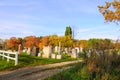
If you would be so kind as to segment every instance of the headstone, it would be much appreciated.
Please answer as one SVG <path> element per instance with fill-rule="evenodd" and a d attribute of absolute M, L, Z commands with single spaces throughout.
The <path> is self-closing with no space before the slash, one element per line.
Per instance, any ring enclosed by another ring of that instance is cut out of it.
<path fill-rule="evenodd" d="M 81 46 L 80 48 L 80 52 L 83 52 L 83 48 Z"/>
<path fill-rule="evenodd" d="M 27 50 L 27 54 L 30 55 L 31 53 L 31 48 L 28 48 Z"/>
<path fill-rule="evenodd" d="M 58 53 L 59 49 L 59 47 L 57 46 L 55 46 L 55 51 L 54 52 Z"/>
<path fill-rule="evenodd" d="M 42 57 L 42 51 L 39 51 L 38 56 L 38 57 Z"/>
<path fill-rule="evenodd" d="M 77 52 L 77 50 L 76 49 L 72 49 L 71 59 L 72 58 L 77 58 L 78 57 Z"/>
<path fill-rule="evenodd" d="M 65 50 L 65 53 L 69 53 L 68 48 L 63 49 Z"/>
<path fill-rule="evenodd" d="M 22 51 L 22 46 L 23 45 L 19 44 L 18 49 L 18 53 L 19 55 Z"/>
<path fill-rule="evenodd" d="M 60 56 L 61 52 L 61 43 L 59 41 L 58 53 Z"/>
<path fill-rule="evenodd" d="M 51 58 L 54 59 L 56 58 L 56 54 L 51 54 Z"/>
<path fill-rule="evenodd" d="M 62 55 L 61 54 L 57 54 L 56 57 L 56 59 L 62 59 Z"/>
<path fill-rule="evenodd" d="M 22 53 L 23 52 L 27 52 L 27 48 L 23 49 Z"/>
<path fill-rule="evenodd" d="M 79 55 L 80 51 L 79 47 L 77 47 L 75 48 L 77 55 L 78 53 Z"/>
<path fill-rule="evenodd" d="M 42 57 L 45 58 L 49 58 L 52 52 L 52 47 L 50 46 L 44 46 L 43 49 L 43 53 Z"/>
<path fill-rule="evenodd" d="M 31 54 L 33 56 L 38 56 L 39 50 L 39 48 L 37 47 L 33 47 Z"/>

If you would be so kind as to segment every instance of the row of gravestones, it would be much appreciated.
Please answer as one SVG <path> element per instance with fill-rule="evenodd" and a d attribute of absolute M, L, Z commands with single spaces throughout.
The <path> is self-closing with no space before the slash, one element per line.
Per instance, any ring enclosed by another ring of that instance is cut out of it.
<path fill-rule="evenodd" d="M 44 46 L 42 51 L 40 51 L 38 47 L 33 47 L 32 49 L 28 48 L 29 49 L 24 49 L 23 52 L 27 52 L 28 55 L 36 56 L 40 56 L 44 58 L 50 58 L 57 59 L 61 59 L 62 57 L 62 55 L 60 54 L 53 54 L 53 52 L 58 53 L 59 49 L 60 48 L 56 46 L 53 50 L 52 46 Z M 64 52 L 68 54 L 73 58 L 77 58 L 79 54 L 82 50 L 79 48 L 77 47 L 72 49 L 68 48 L 66 48 L 65 47 Z"/>

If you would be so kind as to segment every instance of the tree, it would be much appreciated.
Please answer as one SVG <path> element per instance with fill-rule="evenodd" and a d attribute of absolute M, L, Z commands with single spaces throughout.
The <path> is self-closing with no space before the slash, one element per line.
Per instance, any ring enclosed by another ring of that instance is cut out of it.
<path fill-rule="evenodd" d="M 39 38 L 38 38 L 35 36 L 29 36 L 25 38 L 25 45 L 27 48 L 31 48 L 35 46 L 39 46 Z"/>
<path fill-rule="evenodd" d="M 114 2 L 106 2 L 105 6 L 98 6 L 100 13 L 103 15 L 106 22 L 114 22 L 118 23 L 120 20 L 120 1 L 116 0 L 112 1 Z M 114 9 L 111 9 L 112 8 Z"/>
<path fill-rule="evenodd" d="M 47 46 L 50 45 L 49 36 L 46 36 L 42 38 L 41 42 L 43 46 Z"/>
<path fill-rule="evenodd" d="M 8 48 L 13 50 L 17 50 L 18 48 L 19 43 L 20 44 L 17 38 L 15 37 L 11 37 L 10 39 L 6 41 L 7 45 Z"/>
<path fill-rule="evenodd" d="M 56 35 L 53 35 L 49 36 L 50 45 L 54 46 L 58 46 L 60 41 L 59 37 Z"/>
<path fill-rule="evenodd" d="M 109 49 L 112 43 L 111 44 L 111 40 L 107 39 L 89 39 L 88 42 L 88 48 L 99 50 L 104 50 Z"/>
<path fill-rule="evenodd" d="M 87 46 L 87 42 L 89 41 L 85 40 L 80 40 L 79 42 L 79 46 L 82 48 L 86 48 Z"/>
<path fill-rule="evenodd" d="M 61 46 L 64 47 L 73 47 L 73 42 L 74 40 L 69 36 L 60 36 L 59 39 L 60 43 L 61 41 Z"/>
<path fill-rule="evenodd" d="M 70 26 L 67 26 L 65 32 L 65 36 L 69 36 L 72 37 L 72 30 Z"/>

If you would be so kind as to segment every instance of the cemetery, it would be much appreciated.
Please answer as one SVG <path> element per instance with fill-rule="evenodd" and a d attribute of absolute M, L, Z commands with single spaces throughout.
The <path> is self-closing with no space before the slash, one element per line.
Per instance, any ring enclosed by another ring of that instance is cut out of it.
<path fill-rule="evenodd" d="M 0 80 L 120 80 L 120 37 L 119 32 L 120 34 L 120 28 L 118 27 L 120 23 L 120 0 L 106 0 L 106 2 L 103 0 L 72 0 L 46 0 L 48 1 L 42 0 L 15 0 L 17 1 L 11 0 L 1 0 L 0 3 L 0 43 Z M 109 22 L 111 24 L 105 24 Z M 101 14 L 102 16 L 104 18 L 101 18 Z"/>

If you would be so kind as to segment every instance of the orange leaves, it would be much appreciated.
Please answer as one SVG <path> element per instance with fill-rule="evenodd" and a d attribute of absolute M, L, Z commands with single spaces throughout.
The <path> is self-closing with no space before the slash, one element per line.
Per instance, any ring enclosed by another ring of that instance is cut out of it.
<path fill-rule="evenodd" d="M 106 22 L 113 22 L 114 21 L 115 22 L 120 20 L 120 1 L 115 0 L 112 2 L 106 2 L 106 5 L 104 6 L 98 6 L 100 13 L 103 15 Z M 112 8 L 112 9 L 111 10 L 111 8 Z"/>
<path fill-rule="evenodd" d="M 46 36 L 42 38 L 41 42 L 44 46 L 48 46 L 49 44 L 49 36 Z"/>
<path fill-rule="evenodd" d="M 37 37 L 33 36 L 29 36 L 25 38 L 25 46 L 28 48 L 30 48 L 34 46 L 38 46 L 39 44 L 39 39 Z"/>
<path fill-rule="evenodd" d="M 42 51 L 43 48 L 43 44 L 41 43 L 39 43 L 39 47 Z"/>
<path fill-rule="evenodd" d="M 8 40 L 7 41 L 7 47 L 13 49 L 13 50 L 17 49 L 17 48 L 19 44 L 18 38 L 17 40 L 15 37 L 13 37 Z"/>

